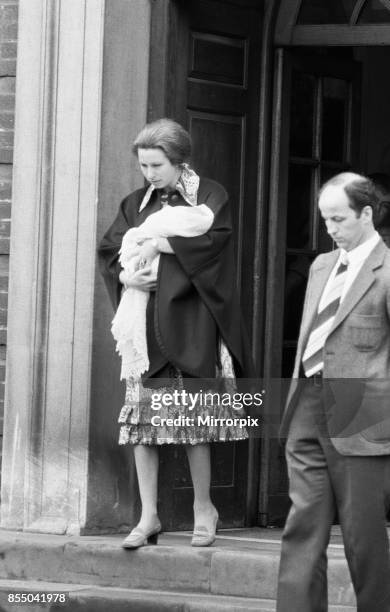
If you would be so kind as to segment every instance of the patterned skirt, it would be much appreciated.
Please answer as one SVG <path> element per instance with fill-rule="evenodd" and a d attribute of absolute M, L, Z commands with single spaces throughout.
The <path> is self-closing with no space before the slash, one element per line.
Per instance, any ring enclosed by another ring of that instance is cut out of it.
<path fill-rule="evenodd" d="M 229 401 L 216 401 L 215 397 L 226 397 L 233 395 L 235 388 L 235 379 L 220 379 L 218 386 L 218 396 L 212 390 L 202 390 L 197 402 L 193 401 L 192 408 L 188 398 L 183 373 L 171 364 L 164 369 L 164 378 L 153 378 L 149 388 L 142 383 L 127 380 L 125 402 L 118 420 L 120 426 L 119 444 L 137 444 L 152 445 L 175 444 L 196 444 L 214 442 L 224 442 L 247 439 L 248 435 L 244 425 L 245 415 L 243 410 L 235 408 Z M 176 401 L 161 401 L 165 398 L 172 398 Z"/>

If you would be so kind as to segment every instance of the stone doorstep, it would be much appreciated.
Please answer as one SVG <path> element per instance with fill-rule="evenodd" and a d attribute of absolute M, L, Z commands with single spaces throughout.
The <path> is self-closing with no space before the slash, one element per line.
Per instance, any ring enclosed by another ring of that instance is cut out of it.
<path fill-rule="evenodd" d="M 20 612 L 15 609 L 15 604 L 8 603 L 8 592 L 25 592 L 28 588 L 30 593 L 41 593 L 45 592 L 56 593 L 66 593 L 67 600 L 65 604 L 58 605 L 46 603 L 40 604 L 28 604 L 28 612 L 39 612 L 44 611 L 57 612 L 108 612 L 125 612 L 132 610 L 139 612 L 159 611 L 188 612 L 199 612 L 203 611 L 218 612 L 243 612 L 248 611 L 271 612 L 275 611 L 275 602 L 240 597 L 239 598 L 192 593 L 157 591 L 150 591 L 135 589 L 129 590 L 110 587 L 99 587 L 92 585 L 77 586 L 70 584 L 60 584 L 18 581 L 14 583 L 10 581 L 0 581 L 0 610 L 6 612 Z"/>
<path fill-rule="evenodd" d="M 124 550 L 120 547 L 122 536 L 64 536 L 0 530 L 0 580 L 35 580 L 104 587 L 188 593 L 271 600 L 275 599 L 280 550 L 280 540 L 264 538 L 254 539 L 220 535 L 213 547 L 206 548 L 190 548 L 190 535 L 164 534 L 160 537 L 158 546 L 146 546 L 134 551 Z M 329 547 L 329 603 L 340 606 L 353 606 L 355 601 L 349 573 L 341 545 L 336 544 Z"/>
<path fill-rule="evenodd" d="M 24 612 L 27 605 L 29 612 L 97 612 L 127 612 L 131 609 L 135 612 L 235 612 L 275 612 L 275 601 L 240 597 L 228 597 L 220 595 L 204 595 L 197 593 L 169 592 L 165 591 L 150 591 L 135 589 L 128 590 L 110 587 L 100 587 L 93 585 L 80 585 L 32 581 L 20 581 L 0 580 L 0 612 Z M 8 601 L 9 593 L 39 593 L 66 593 L 66 603 L 57 605 L 52 603 L 33 603 L 17 605 Z M 355 608 L 351 606 L 335 606 L 331 605 L 328 612 L 353 612 Z"/>

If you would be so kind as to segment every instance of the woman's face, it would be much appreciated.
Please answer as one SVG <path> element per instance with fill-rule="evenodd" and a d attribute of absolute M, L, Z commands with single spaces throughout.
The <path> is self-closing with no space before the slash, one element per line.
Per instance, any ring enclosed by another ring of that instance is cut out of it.
<path fill-rule="evenodd" d="M 155 187 L 160 189 L 168 187 L 175 188 L 175 187 L 180 176 L 180 169 L 178 165 L 173 165 L 162 150 L 157 148 L 152 148 L 148 149 L 138 149 L 138 158 L 141 170 L 146 180 L 155 186 Z"/>

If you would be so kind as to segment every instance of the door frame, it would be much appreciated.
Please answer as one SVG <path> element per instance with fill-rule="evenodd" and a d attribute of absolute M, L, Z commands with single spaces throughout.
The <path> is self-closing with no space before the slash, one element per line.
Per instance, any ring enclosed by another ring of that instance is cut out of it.
<path fill-rule="evenodd" d="M 390 23 L 364 24 L 357 23 L 359 16 L 365 5 L 367 0 L 357 0 L 349 22 L 344 24 L 325 24 L 301 25 L 296 23 L 303 0 L 280 0 L 274 36 L 275 47 L 296 46 L 367 46 L 390 45 Z M 381 0 L 385 8 L 390 11 L 390 0 Z"/>

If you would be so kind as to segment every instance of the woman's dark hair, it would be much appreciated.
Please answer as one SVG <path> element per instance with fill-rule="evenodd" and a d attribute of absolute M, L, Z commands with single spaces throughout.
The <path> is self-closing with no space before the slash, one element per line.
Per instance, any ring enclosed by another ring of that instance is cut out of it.
<path fill-rule="evenodd" d="M 350 172 L 344 172 L 335 176 L 326 182 L 320 189 L 319 197 L 326 187 L 331 186 L 342 186 L 349 200 L 349 205 L 359 217 L 364 207 L 369 206 L 373 209 L 373 213 L 375 214 L 378 204 L 378 196 L 373 181 L 364 176 Z"/>
<path fill-rule="evenodd" d="M 189 134 L 179 123 L 167 118 L 163 118 L 156 121 L 146 124 L 139 134 L 134 142 L 132 149 L 133 153 L 137 155 L 139 149 L 161 149 L 165 154 L 171 163 L 175 165 L 181 164 L 189 160 L 191 153 L 191 139 Z"/>

